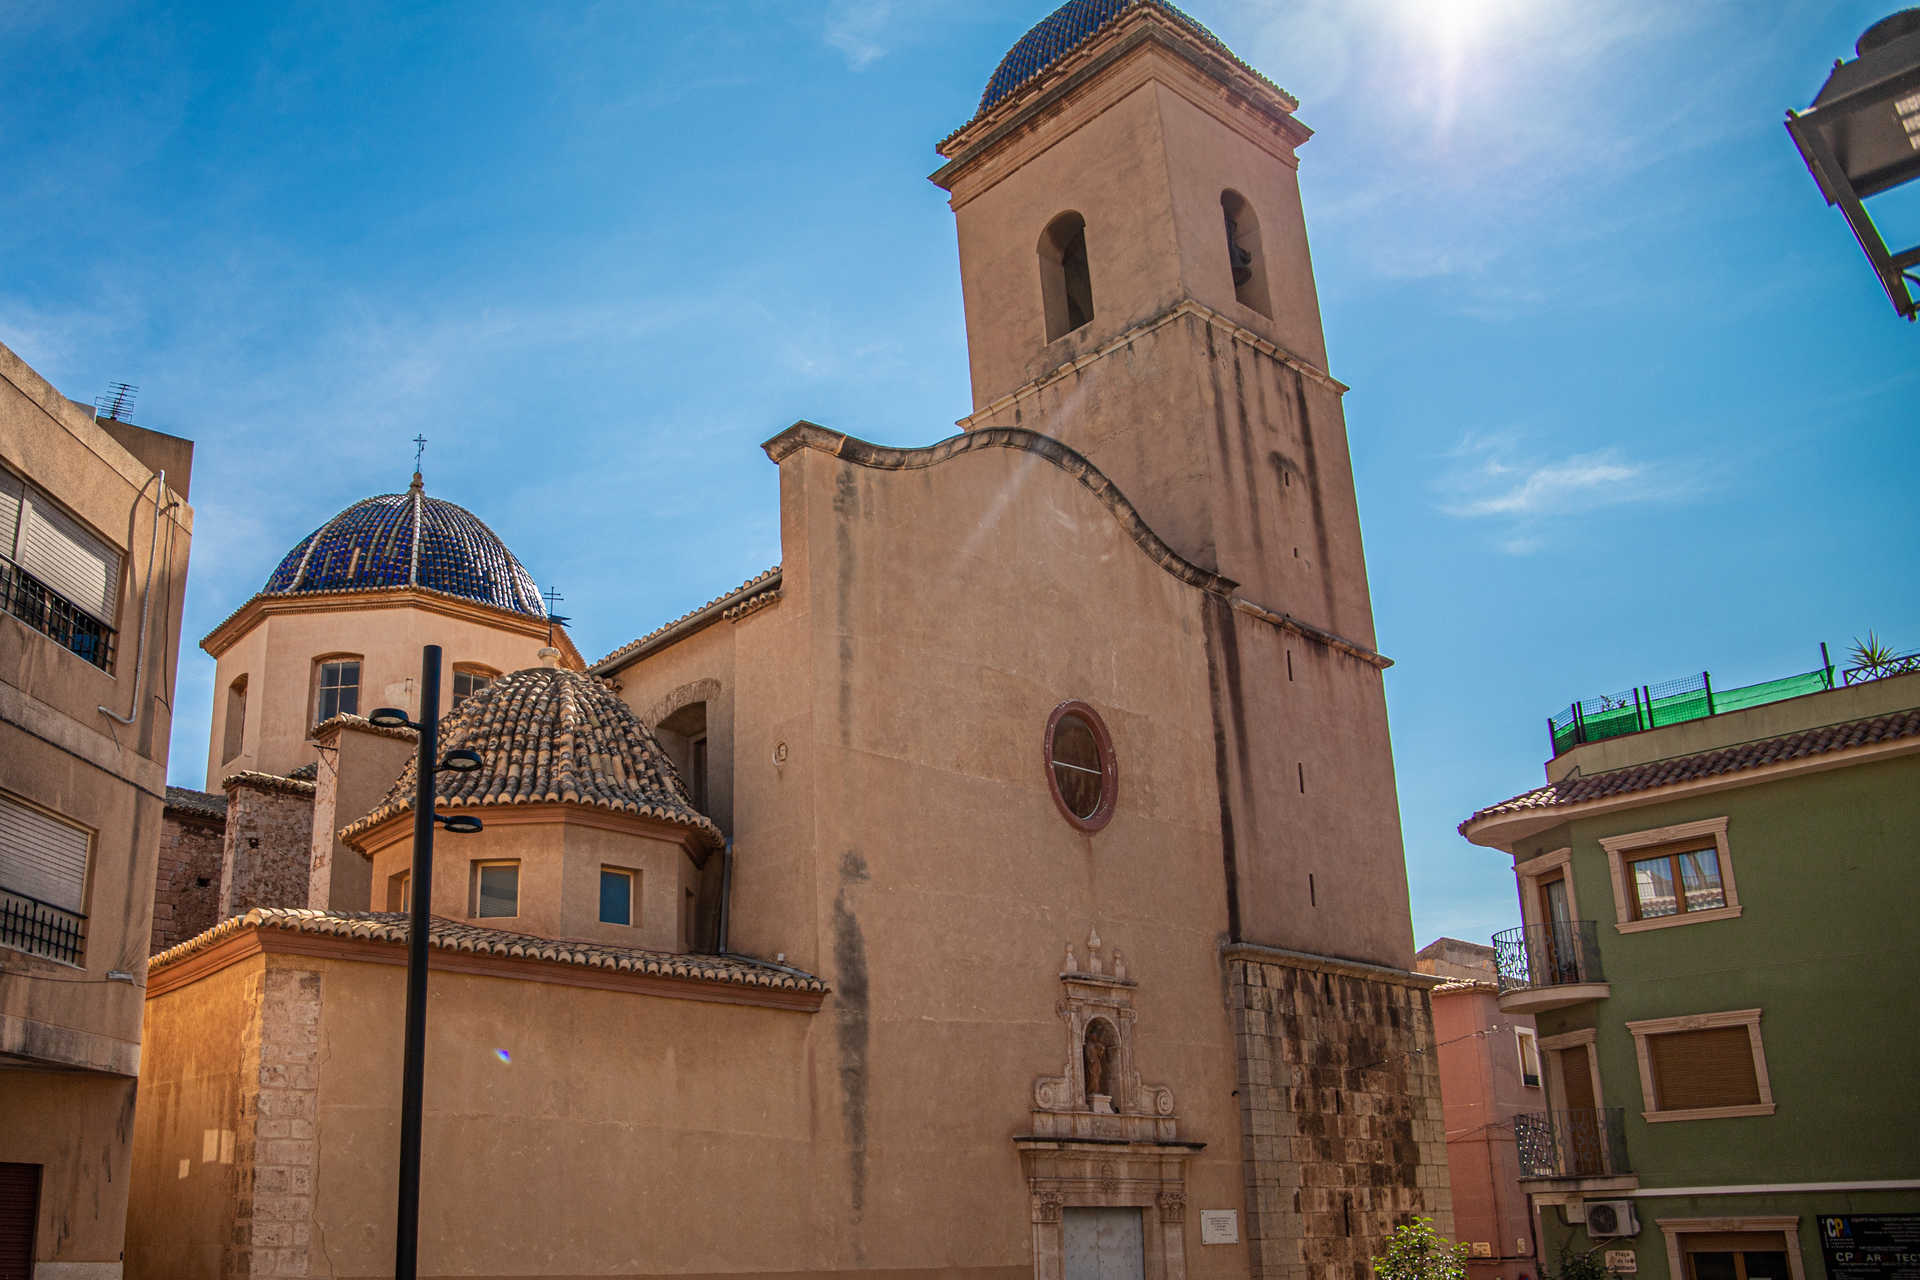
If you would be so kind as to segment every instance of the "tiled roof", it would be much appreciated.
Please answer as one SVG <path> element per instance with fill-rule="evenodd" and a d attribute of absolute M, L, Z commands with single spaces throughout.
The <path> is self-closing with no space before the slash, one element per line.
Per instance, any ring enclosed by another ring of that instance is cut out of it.
<path fill-rule="evenodd" d="M 358 731 L 410 742 L 417 741 L 417 731 L 411 727 L 374 725 L 368 718 L 355 714 L 343 713 L 335 715 L 315 726 L 311 735 L 317 738 L 334 729 L 341 727 L 353 727 Z"/>
<path fill-rule="evenodd" d="M 652 976 L 692 979 L 741 986 L 824 994 L 829 988 L 820 978 L 796 969 L 747 957 L 667 953 L 602 944 L 548 939 L 433 917 L 427 943 L 433 949 L 510 958 L 535 959 Z M 395 944 L 405 944 L 410 929 L 407 914 L 394 912 L 341 912 L 294 908 L 255 908 L 150 958 L 149 973 L 156 972 L 214 946 L 246 928 L 269 929 Z"/>
<path fill-rule="evenodd" d="M 300 781 L 316 781 L 318 776 L 318 760 L 308 762 L 289 771 L 285 776 L 291 780 Z"/>
<path fill-rule="evenodd" d="M 600 678 L 549 666 L 509 672 L 467 698 L 439 723 L 441 752 L 464 748 L 480 753 L 484 767 L 467 773 L 444 771 L 436 773 L 436 805 L 455 807 L 511 806 L 540 803 L 573 803 L 648 817 L 687 828 L 711 847 L 719 847 L 723 837 L 711 819 L 698 812 L 667 753 L 629 707 Z M 340 832 L 348 840 L 413 807 L 418 760 L 411 760 L 379 806 Z"/>
<path fill-rule="evenodd" d="M 316 793 L 316 781 L 289 776 L 250 770 L 243 770 L 227 776 L 221 781 L 223 789 L 230 791 L 237 786 L 246 786 L 259 790 L 274 791 L 295 795 L 311 796 Z"/>
<path fill-rule="evenodd" d="M 1209 29 L 1165 0 L 1069 0 L 1026 32 L 1001 60 L 986 85 L 974 120 L 984 116 L 991 108 L 1062 61 L 1104 29 L 1139 8 L 1151 8 L 1167 16 L 1242 69 L 1278 90 L 1271 82 L 1243 62 Z M 1293 104 L 1292 95 L 1279 90 Z"/>
<path fill-rule="evenodd" d="M 711 611 L 717 617 L 725 614 L 731 616 L 733 607 L 745 604 L 749 598 L 767 594 L 770 588 L 776 588 L 780 585 L 781 566 L 775 565 L 751 578 L 739 586 L 621 646 L 593 664 L 591 669 L 597 672 L 645 647 L 651 642 L 698 617 Z M 763 601 L 756 609 L 778 598 L 776 591 L 771 599 Z M 740 616 L 753 610 L 743 610 Z"/>
<path fill-rule="evenodd" d="M 1750 770 L 1812 756 L 1920 736 L 1920 708 L 1806 730 L 1589 775 L 1574 775 L 1477 811 L 1459 825 L 1463 837 L 1473 824 L 1492 817 L 1535 810 L 1555 808 Z"/>
<path fill-rule="evenodd" d="M 183 787 L 167 786 L 165 790 L 165 808 L 209 818 L 224 820 L 227 812 L 227 797 L 223 794 L 210 793 Z"/>
<path fill-rule="evenodd" d="M 494 533 L 472 513 L 452 503 L 425 496 L 422 479 L 417 472 L 407 492 L 367 498 L 339 513 L 290 549 L 261 591 L 269 595 L 328 592 L 374 587 L 420 586 L 539 618 L 548 613 L 532 576 Z"/>

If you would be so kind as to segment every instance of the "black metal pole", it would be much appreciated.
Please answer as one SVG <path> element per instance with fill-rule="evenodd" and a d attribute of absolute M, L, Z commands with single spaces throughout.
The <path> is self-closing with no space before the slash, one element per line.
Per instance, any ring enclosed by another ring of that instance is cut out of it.
<path fill-rule="evenodd" d="M 423 647 L 419 720 L 413 859 L 409 882 L 409 924 L 395 1270 L 396 1280 L 416 1280 L 422 1116 L 433 839 L 435 831 L 434 781 L 437 764 L 437 725 L 442 651 L 436 644 Z"/>

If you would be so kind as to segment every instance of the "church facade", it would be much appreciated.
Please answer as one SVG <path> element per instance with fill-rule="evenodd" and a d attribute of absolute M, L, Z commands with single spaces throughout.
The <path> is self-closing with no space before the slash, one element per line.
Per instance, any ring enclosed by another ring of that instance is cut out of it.
<path fill-rule="evenodd" d="M 1070 0 L 1009 51 L 972 120 L 940 145 L 959 232 L 975 400 L 960 434 L 922 448 L 886 448 L 801 422 L 765 444 L 780 476 L 781 565 L 580 671 L 558 647 L 470 692 L 443 720 L 443 746 L 478 751 L 481 771 L 435 776 L 434 803 L 483 818 L 482 834 L 436 841 L 421 1274 L 475 1276 L 943 1275 L 1035 1279 L 1364 1276 L 1392 1228 L 1417 1212 L 1451 1225 L 1427 977 L 1415 973 L 1390 748 L 1338 383 L 1327 371 L 1296 180 L 1297 104 L 1189 18 L 1157 0 Z M 306 871 L 151 962 L 127 1274 L 375 1276 L 390 1264 L 412 775 L 405 742 L 342 719 L 314 761 L 259 757 L 255 775 L 313 787 Z M 337 641 L 317 631 L 292 646 L 301 682 Z M 373 534 L 355 533 L 340 550 L 385 564 Z"/>

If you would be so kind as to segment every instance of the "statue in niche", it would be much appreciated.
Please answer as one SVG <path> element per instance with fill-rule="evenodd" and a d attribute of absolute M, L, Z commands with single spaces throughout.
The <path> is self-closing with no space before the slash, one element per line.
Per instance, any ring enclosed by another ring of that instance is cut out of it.
<path fill-rule="evenodd" d="M 1116 1083 L 1114 1079 L 1119 1047 L 1117 1035 L 1111 1023 L 1104 1018 L 1095 1018 L 1088 1025 L 1083 1046 L 1083 1067 L 1088 1109 L 1105 1115 L 1113 1113 L 1111 1091 Z"/>

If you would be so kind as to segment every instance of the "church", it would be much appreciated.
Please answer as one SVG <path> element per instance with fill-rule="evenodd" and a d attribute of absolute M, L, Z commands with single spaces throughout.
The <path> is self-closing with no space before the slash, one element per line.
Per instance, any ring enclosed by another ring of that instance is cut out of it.
<path fill-rule="evenodd" d="M 204 645 L 217 659 L 208 795 L 181 794 L 160 891 L 178 911 L 149 966 L 126 1257 L 128 1277 L 391 1275 L 415 742 L 367 717 L 378 706 L 440 716 L 440 748 L 478 753 L 480 769 L 433 774 L 431 803 L 484 825 L 435 840 L 420 1274 L 451 1277 L 877 1277 L 1365 1280 L 1392 1229 L 1417 1213 L 1451 1225 L 1428 977 L 1416 973 L 1384 698 L 1342 408 L 1343 385 L 1329 373 L 1297 182 L 1298 102 L 1163 0 L 1068 0 L 1006 53 L 970 119 L 937 146 L 957 226 L 974 401 L 958 433 L 923 447 L 885 447 L 800 421 L 763 446 L 779 474 L 780 564 L 590 664 L 549 620 L 528 572 L 479 517 L 413 484 L 348 508 L 291 549 Z M 414 675 L 422 643 L 445 649 L 449 698 L 423 709 Z"/>

